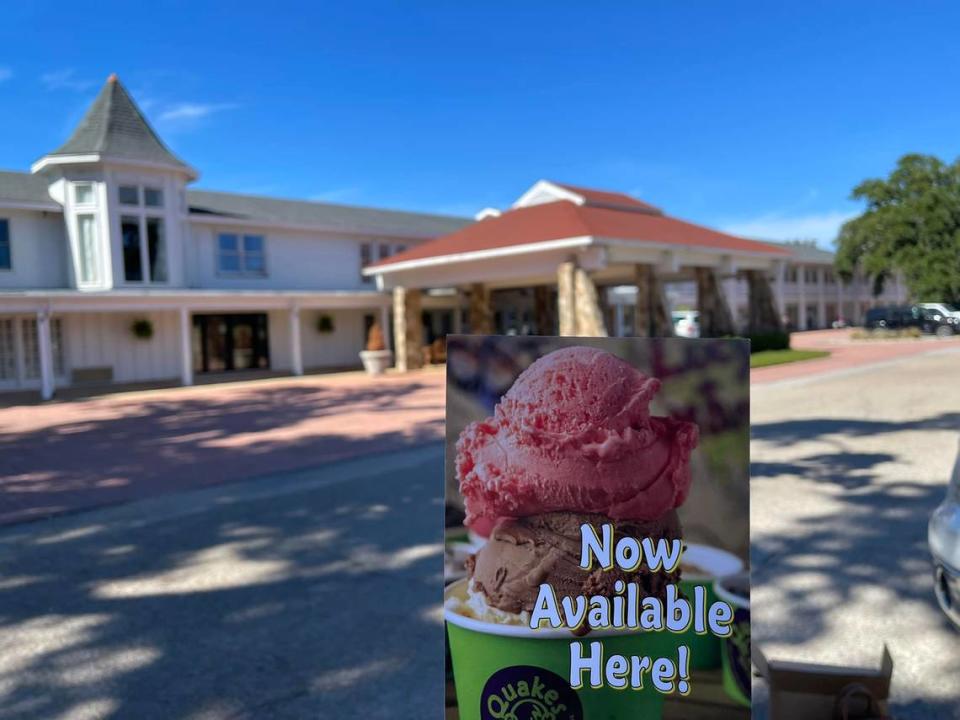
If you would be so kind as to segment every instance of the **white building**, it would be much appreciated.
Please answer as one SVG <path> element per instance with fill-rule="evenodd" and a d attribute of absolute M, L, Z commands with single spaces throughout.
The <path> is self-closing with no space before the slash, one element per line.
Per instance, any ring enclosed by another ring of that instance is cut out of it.
<path fill-rule="evenodd" d="M 902 278 L 897 274 L 886 283 L 880 295 L 874 295 L 872 281 L 858 273 L 852 279 L 844 280 L 834 271 L 834 254 L 816 246 L 815 241 L 799 241 L 783 243 L 764 241 L 789 251 L 790 257 L 772 268 L 768 276 L 783 326 L 790 331 L 830 328 L 837 322 L 855 325 L 862 324 L 866 311 L 871 307 L 908 303 L 908 293 Z M 636 290 L 628 285 L 609 289 L 610 325 L 619 336 L 632 334 L 632 309 Z M 728 277 L 721 282 L 737 328 L 744 329 L 748 321 L 748 286 L 742 278 Z M 668 284 L 665 290 L 671 309 L 697 309 L 697 295 L 695 283 L 687 281 Z"/>
<path fill-rule="evenodd" d="M 57 387 L 96 383 L 174 380 L 191 385 L 197 375 L 252 370 L 272 370 L 300 374 L 309 369 L 356 366 L 368 326 L 378 317 L 389 328 L 389 299 L 361 274 L 362 266 L 463 226 L 467 222 L 457 218 L 240 195 L 187 189 L 199 174 L 164 146 L 117 78 L 112 75 L 67 143 L 34 163 L 30 173 L 0 172 L 0 390 L 37 388 L 48 399 Z"/>

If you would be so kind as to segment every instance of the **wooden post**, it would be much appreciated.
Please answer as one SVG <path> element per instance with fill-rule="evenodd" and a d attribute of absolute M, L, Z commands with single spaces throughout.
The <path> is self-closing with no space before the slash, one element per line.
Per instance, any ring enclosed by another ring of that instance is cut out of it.
<path fill-rule="evenodd" d="M 304 372 L 302 347 L 301 332 L 301 320 L 300 307 L 295 304 L 289 309 L 290 346 L 291 360 L 291 371 L 294 376 L 302 376 Z"/>
<path fill-rule="evenodd" d="M 422 367 L 423 360 L 422 351 L 422 341 L 421 297 L 420 290 L 398 287 L 394 289 L 394 337 L 396 362 L 396 367 L 399 371 L 404 372 Z"/>

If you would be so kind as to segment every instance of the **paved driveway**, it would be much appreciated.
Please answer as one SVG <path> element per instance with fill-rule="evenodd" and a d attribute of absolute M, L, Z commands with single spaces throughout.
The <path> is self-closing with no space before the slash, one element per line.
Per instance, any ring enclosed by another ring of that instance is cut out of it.
<path fill-rule="evenodd" d="M 248 718 L 362 720 L 435 717 L 443 706 L 443 629 L 438 598 L 442 581 L 442 444 L 433 444 L 419 449 L 329 465 L 322 469 L 180 494 L 0 530 L 0 716 L 6 720 L 244 720 Z"/>
<path fill-rule="evenodd" d="M 65 402 L 0 408 L 0 525 L 167 493 L 206 486 L 416 445 L 443 437 L 444 375 L 442 369 L 432 368 L 414 373 L 370 378 L 359 372 L 130 393 Z"/>
<path fill-rule="evenodd" d="M 772 657 L 877 667 L 885 642 L 894 657 L 895 718 L 933 720 L 960 718 L 960 634 L 948 626 L 935 604 L 925 529 L 931 510 L 942 501 L 960 435 L 960 353 L 954 351 L 912 357 L 858 371 L 755 387 L 752 394 L 752 469 L 753 633 Z"/>

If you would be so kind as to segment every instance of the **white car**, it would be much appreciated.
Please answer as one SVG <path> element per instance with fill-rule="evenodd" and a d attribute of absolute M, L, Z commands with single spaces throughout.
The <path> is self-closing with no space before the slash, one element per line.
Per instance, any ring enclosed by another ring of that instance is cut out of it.
<path fill-rule="evenodd" d="M 700 338 L 699 311 L 675 311 L 671 313 L 674 326 L 674 332 L 677 337 L 692 338 Z"/>
<path fill-rule="evenodd" d="M 933 557 L 935 592 L 938 602 L 949 619 L 960 629 L 960 454 L 958 454 L 945 501 L 936 509 L 931 517 L 928 528 L 928 544 Z"/>
<path fill-rule="evenodd" d="M 960 310 L 950 304 L 944 303 L 919 303 L 919 307 L 936 312 L 945 317 L 953 317 L 960 318 Z"/>

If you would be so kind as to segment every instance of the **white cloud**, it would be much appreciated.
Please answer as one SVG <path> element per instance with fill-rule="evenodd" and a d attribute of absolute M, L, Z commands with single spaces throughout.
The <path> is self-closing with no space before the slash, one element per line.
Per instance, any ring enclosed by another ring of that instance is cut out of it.
<path fill-rule="evenodd" d="M 8 80 L 13 77 L 13 72 L 11 68 L 7 66 L 0 66 L 0 82 Z"/>
<path fill-rule="evenodd" d="M 206 103 L 182 102 L 167 106 L 156 116 L 159 122 L 169 123 L 176 122 L 198 120 L 219 112 L 236 108 L 237 104 L 229 103 Z"/>
<path fill-rule="evenodd" d="M 65 68 L 59 70 L 46 73 L 41 76 L 40 80 L 48 90 L 68 90 L 76 92 L 83 92 L 95 86 L 97 83 L 93 80 L 78 78 L 75 68 Z"/>
<path fill-rule="evenodd" d="M 793 215 L 770 213 L 753 218 L 731 221 L 721 224 L 721 229 L 732 234 L 752 238 L 776 240 L 814 239 L 821 247 L 830 247 L 835 239 L 843 223 L 857 216 L 858 212 L 842 211 L 826 211 L 828 212 Z"/>
<path fill-rule="evenodd" d="M 309 200 L 316 202 L 339 203 L 354 201 L 358 200 L 362 193 L 360 189 L 356 187 L 344 187 L 333 189 L 309 196 Z"/>

